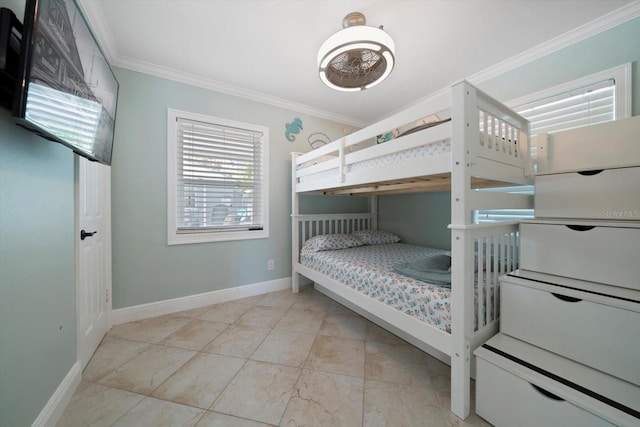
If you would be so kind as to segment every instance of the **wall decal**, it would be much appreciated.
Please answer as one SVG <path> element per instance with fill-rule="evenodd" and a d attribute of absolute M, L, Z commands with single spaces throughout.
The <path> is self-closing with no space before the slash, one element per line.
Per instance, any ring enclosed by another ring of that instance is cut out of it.
<path fill-rule="evenodd" d="M 321 132 L 317 132 L 312 134 L 308 137 L 308 140 L 312 148 L 315 149 L 327 144 L 332 140 L 325 134 Z"/>
<path fill-rule="evenodd" d="M 376 139 L 376 143 L 379 144 L 389 141 L 392 139 L 393 139 L 393 132 L 387 132 L 387 133 L 379 135 L 377 135 Z"/>
<path fill-rule="evenodd" d="M 303 128 L 302 120 L 298 118 L 294 118 L 292 122 L 285 125 L 286 129 L 285 136 L 288 141 L 293 142 L 295 141 L 295 135 L 293 134 L 298 134 Z"/>

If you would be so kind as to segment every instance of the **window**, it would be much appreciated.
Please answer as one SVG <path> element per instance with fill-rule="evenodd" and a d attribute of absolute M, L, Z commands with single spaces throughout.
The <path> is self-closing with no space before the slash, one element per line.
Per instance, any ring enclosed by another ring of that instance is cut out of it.
<path fill-rule="evenodd" d="M 551 133 L 628 117 L 631 115 L 631 63 L 617 67 L 535 93 L 507 103 L 511 108 L 530 121 L 530 133 L 532 137 L 540 133 Z M 474 222 L 479 223 L 532 218 L 534 214 L 533 209 L 523 209 L 519 210 L 480 210 L 474 212 Z M 533 186 L 521 186 L 489 190 L 496 191 L 515 192 L 523 194 L 533 194 Z M 532 146 L 532 154 L 535 159 L 536 151 Z"/>
<path fill-rule="evenodd" d="M 179 244 L 261 238 L 268 238 L 268 128 L 255 125 L 169 109 L 168 117 L 168 244 Z"/>
<path fill-rule="evenodd" d="M 631 115 L 631 63 L 594 74 L 557 86 L 516 99 L 507 103 L 510 107 L 530 121 L 530 129 L 531 137 L 543 132 L 551 133 L 628 117 Z"/>

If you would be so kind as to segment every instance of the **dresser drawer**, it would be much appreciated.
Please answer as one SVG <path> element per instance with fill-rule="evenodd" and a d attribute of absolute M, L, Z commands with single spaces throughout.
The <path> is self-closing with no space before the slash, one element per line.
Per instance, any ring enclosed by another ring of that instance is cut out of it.
<path fill-rule="evenodd" d="M 609 169 L 537 176 L 535 182 L 535 193 L 534 198 L 535 214 L 537 218 L 572 218 L 616 220 L 640 220 L 640 167 Z"/>
<path fill-rule="evenodd" d="M 476 413 L 497 427 L 511 427 L 515 426 L 524 427 L 557 426 L 569 427 L 614 426 L 611 423 L 571 403 L 556 396 L 537 386 L 478 357 L 477 362 L 476 387 Z"/>
<path fill-rule="evenodd" d="M 501 332 L 508 335 L 581 363 L 640 386 L 640 339 L 637 334 L 640 329 L 640 304 L 585 292 L 531 282 L 528 286 L 511 283 L 508 278 L 502 281 L 501 292 Z"/>
<path fill-rule="evenodd" d="M 628 223 L 629 227 L 619 226 L 608 226 L 593 222 L 571 223 L 563 224 L 531 221 L 521 223 L 520 230 L 521 246 L 520 267 L 523 269 L 594 282 L 640 290 L 640 230 L 637 223 Z"/>

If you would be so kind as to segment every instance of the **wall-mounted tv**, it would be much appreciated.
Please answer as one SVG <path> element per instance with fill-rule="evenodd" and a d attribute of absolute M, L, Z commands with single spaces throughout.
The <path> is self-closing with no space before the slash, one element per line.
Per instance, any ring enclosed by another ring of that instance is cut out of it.
<path fill-rule="evenodd" d="M 107 165 L 111 164 L 117 101 L 119 85 L 115 76 L 75 0 L 26 0 L 17 84 L 13 106 L 13 116 L 18 124 L 46 138 L 63 144 L 82 156 Z"/>

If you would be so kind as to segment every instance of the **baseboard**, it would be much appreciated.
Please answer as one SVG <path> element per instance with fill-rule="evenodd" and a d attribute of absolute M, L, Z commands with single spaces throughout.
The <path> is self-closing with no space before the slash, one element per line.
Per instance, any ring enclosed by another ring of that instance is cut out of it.
<path fill-rule="evenodd" d="M 54 427 L 59 420 L 63 412 L 69 403 L 81 379 L 81 374 L 80 361 L 76 361 L 72 367 L 51 397 L 34 422 L 31 427 Z"/>
<path fill-rule="evenodd" d="M 133 321 L 169 314 L 201 307 L 267 293 L 291 288 L 291 277 L 286 278 L 246 285 L 177 298 L 113 310 L 111 316 L 112 324 L 116 325 Z"/>

